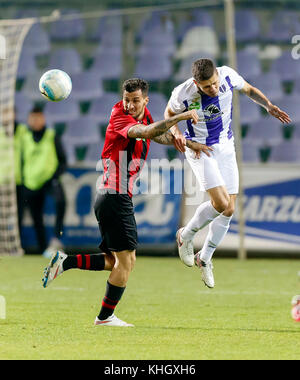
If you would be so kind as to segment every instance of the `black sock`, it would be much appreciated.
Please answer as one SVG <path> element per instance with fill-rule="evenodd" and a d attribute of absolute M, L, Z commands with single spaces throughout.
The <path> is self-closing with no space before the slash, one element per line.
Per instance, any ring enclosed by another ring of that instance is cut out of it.
<path fill-rule="evenodd" d="M 124 292 L 126 287 L 120 287 L 110 284 L 107 280 L 107 283 L 106 292 L 102 302 L 102 307 L 100 312 L 97 319 L 104 320 L 106 319 L 114 313 L 114 310 L 121 298 Z"/>
<path fill-rule="evenodd" d="M 63 270 L 66 271 L 66 270 L 76 268 L 86 270 L 100 271 L 104 270 L 105 266 L 105 254 L 99 253 L 100 254 L 82 255 L 84 254 L 74 255 L 70 255 L 64 260 L 63 265 Z"/>

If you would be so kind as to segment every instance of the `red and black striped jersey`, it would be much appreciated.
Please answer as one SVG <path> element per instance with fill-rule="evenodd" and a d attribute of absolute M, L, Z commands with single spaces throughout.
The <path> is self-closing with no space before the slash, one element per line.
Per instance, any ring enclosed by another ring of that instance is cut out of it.
<path fill-rule="evenodd" d="M 144 119 L 141 121 L 136 120 L 124 110 L 123 101 L 121 101 L 113 107 L 108 127 L 106 131 L 105 141 L 101 157 L 103 162 L 104 172 L 102 180 L 100 185 L 100 189 L 110 189 L 122 194 L 127 194 L 132 197 L 133 186 L 140 173 L 148 154 L 150 143 L 150 139 L 134 139 L 128 137 L 128 130 L 133 126 L 139 123 L 148 125 L 154 122 L 148 109 L 145 107 Z"/>

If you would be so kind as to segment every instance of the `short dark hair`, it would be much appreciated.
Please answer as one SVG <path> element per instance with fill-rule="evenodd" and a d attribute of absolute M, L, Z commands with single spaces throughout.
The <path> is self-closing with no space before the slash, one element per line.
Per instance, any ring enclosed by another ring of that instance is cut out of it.
<path fill-rule="evenodd" d="M 122 88 L 123 92 L 126 91 L 130 93 L 136 91 L 140 89 L 142 92 L 143 96 L 148 96 L 149 86 L 148 82 L 142 79 L 138 78 L 132 78 L 125 81 Z"/>
<path fill-rule="evenodd" d="M 38 105 L 34 105 L 32 109 L 31 108 L 31 113 L 43 113 L 43 111 L 42 107 Z"/>
<path fill-rule="evenodd" d="M 216 69 L 216 67 L 213 61 L 209 59 L 199 59 L 193 63 L 192 70 L 192 74 L 194 78 L 197 82 L 199 82 L 210 79 L 213 75 Z"/>

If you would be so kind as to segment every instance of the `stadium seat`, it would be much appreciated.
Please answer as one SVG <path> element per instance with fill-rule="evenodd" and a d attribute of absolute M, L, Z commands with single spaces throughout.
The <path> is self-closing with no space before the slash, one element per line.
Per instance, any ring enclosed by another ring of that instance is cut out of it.
<path fill-rule="evenodd" d="M 251 123 L 257 121 L 261 118 L 260 107 L 260 106 L 255 103 L 248 97 L 244 95 L 240 95 L 240 120 L 242 125 Z"/>
<path fill-rule="evenodd" d="M 23 49 L 30 52 L 31 53 L 36 56 L 47 54 L 50 52 L 51 46 L 50 39 L 48 34 L 44 28 L 40 23 L 35 23 L 37 24 L 33 24 L 25 38 L 24 42 Z"/>
<path fill-rule="evenodd" d="M 293 91 L 292 95 L 294 96 L 298 96 L 299 98 L 300 92 L 300 78 L 295 78 L 293 86 Z"/>
<path fill-rule="evenodd" d="M 88 145 L 87 150 L 85 157 L 85 161 L 90 162 L 96 162 L 100 160 L 101 159 L 101 155 L 103 148 L 103 141 L 99 142 L 101 143 L 92 143 Z"/>
<path fill-rule="evenodd" d="M 249 124 L 249 130 L 245 139 L 244 138 L 244 142 L 251 142 L 257 146 L 274 146 L 278 144 L 283 141 L 282 125 L 280 121 L 271 117 L 267 117 L 259 120 L 255 122 Z"/>
<path fill-rule="evenodd" d="M 168 58 L 172 58 L 174 55 L 176 51 L 176 47 L 171 45 L 170 44 L 167 48 L 163 45 L 156 44 L 158 45 L 155 46 L 148 45 L 146 44 L 142 44 L 138 49 L 136 55 L 137 59 L 138 59 L 145 55 L 146 56 L 153 55 L 161 57 L 163 60 L 166 56 Z"/>
<path fill-rule="evenodd" d="M 291 50 L 290 49 L 286 51 L 281 55 L 281 56 L 273 61 L 271 65 L 271 69 L 270 72 L 273 72 L 280 76 L 282 82 L 283 81 L 293 81 L 298 77 L 299 79 L 300 75 L 300 68 L 299 61 L 292 58 L 291 54 Z"/>
<path fill-rule="evenodd" d="M 72 98 L 81 101 L 90 101 L 94 98 L 100 97 L 103 93 L 103 89 L 102 82 L 94 72 L 88 71 L 90 72 L 83 72 L 72 76 L 72 81 L 73 85 L 72 90 Z"/>
<path fill-rule="evenodd" d="M 93 72 L 95 76 L 99 78 L 106 79 L 114 79 L 119 80 L 122 74 L 123 67 L 122 66 L 122 58 L 119 49 L 112 49 L 108 50 L 103 48 L 98 54 L 98 55 L 94 57 L 94 61 L 89 69 L 89 71 Z"/>
<path fill-rule="evenodd" d="M 255 144 L 248 142 L 243 142 L 242 144 L 242 148 L 243 162 L 252 163 L 259 163 L 260 161 L 260 156 L 258 148 Z"/>
<path fill-rule="evenodd" d="M 47 102 L 45 105 L 44 112 L 46 119 L 47 125 L 52 128 L 57 123 L 66 123 L 70 121 L 76 120 L 80 114 L 79 110 L 79 106 L 77 102 L 71 98 L 69 98 L 63 101 L 55 103 L 53 102 Z"/>
<path fill-rule="evenodd" d="M 174 33 L 174 23 L 170 14 L 166 11 L 155 11 L 151 13 L 150 17 L 146 17 L 146 19 L 142 20 L 138 31 L 136 37 L 138 41 L 141 41 L 145 35 L 146 36 L 152 30 L 158 27 L 168 31 Z"/>
<path fill-rule="evenodd" d="M 94 119 L 95 120 L 100 124 L 108 124 L 112 108 L 117 103 L 121 100 L 120 96 L 116 93 L 108 92 L 104 92 L 101 97 L 92 100 L 88 114 L 90 118 Z"/>
<path fill-rule="evenodd" d="M 67 48 L 61 48 L 56 50 L 51 54 L 49 62 L 48 69 L 60 69 L 67 72 L 70 76 L 71 75 L 77 74 L 82 72 L 83 68 L 82 60 L 80 55 L 75 48 Z"/>
<path fill-rule="evenodd" d="M 244 43 L 248 42 L 255 41 L 259 39 L 261 31 L 259 19 L 255 12 L 248 10 L 237 10 L 235 16 L 235 20 L 236 38 L 237 42 Z"/>
<path fill-rule="evenodd" d="M 103 33 L 101 37 L 101 44 L 104 48 L 117 47 L 122 48 L 123 38 L 123 32 L 121 26 L 117 28 L 114 28 L 114 26 L 112 26 Z"/>
<path fill-rule="evenodd" d="M 176 29 L 176 37 L 179 42 L 181 42 L 183 38 L 187 31 L 193 27 L 202 26 L 207 26 L 213 29 L 215 29 L 215 25 L 213 17 L 210 12 L 209 12 L 202 10 L 194 10 L 190 12 L 186 18 L 182 17 L 179 21 L 179 25 Z"/>
<path fill-rule="evenodd" d="M 15 100 L 16 118 L 17 122 L 22 123 L 27 123 L 29 112 L 33 109 L 34 103 L 22 92 L 16 92 L 15 95 Z"/>
<path fill-rule="evenodd" d="M 293 95 L 288 95 L 286 96 L 280 101 L 277 104 L 282 110 L 289 114 L 289 115 L 292 120 L 292 124 L 300 122 L 300 113 L 299 100 L 299 96 L 292 94 Z"/>
<path fill-rule="evenodd" d="M 66 129 L 64 134 L 64 138 L 70 143 L 75 144 L 87 144 L 92 143 L 99 142 L 101 138 L 98 128 L 97 123 L 93 119 L 88 116 L 80 116 L 80 117 L 66 123 Z"/>
<path fill-rule="evenodd" d="M 82 116 L 74 120 L 66 123 L 66 129 L 62 138 L 63 143 L 67 154 L 69 163 L 75 163 L 77 159 L 76 154 L 76 148 L 85 148 L 87 152 L 89 145 L 96 143 L 100 147 L 102 143 L 101 141 L 101 137 L 99 133 L 97 123 L 93 120 L 87 116 Z"/>
<path fill-rule="evenodd" d="M 278 74 L 273 72 L 268 72 L 270 73 L 264 73 L 257 76 L 251 79 L 251 84 L 260 89 L 264 92 L 271 101 L 276 102 L 281 100 L 285 95 L 281 82 L 280 78 Z"/>
<path fill-rule="evenodd" d="M 248 51 L 239 51 L 237 54 L 237 67 L 239 74 L 243 76 L 245 79 L 250 81 L 257 76 L 262 74 L 262 71 L 259 57 L 256 53 L 252 53 Z"/>
<path fill-rule="evenodd" d="M 67 20 L 62 18 L 52 23 L 50 29 L 50 36 L 51 40 L 56 41 L 65 41 L 77 39 L 82 36 L 85 30 L 83 19 L 80 16 L 80 12 L 76 10 L 72 9 L 62 10 L 60 11 L 63 16 L 74 16 L 74 18 Z"/>
<path fill-rule="evenodd" d="M 39 90 L 39 81 L 41 76 L 43 75 L 44 71 L 41 71 L 37 70 L 27 76 L 24 85 L 22 89 L 22 91 L 26 97 L 28 97 L 31 101 L 38 102 L 46 102 L 46 100 L 41 94 Z"/>
<path fill-rule="evenodd" d="M 300 31 L 299 24 L 299 19 L 297 13 L 293 11 L 289 11 L 282 9 L 274 15 L 270 23 L 269 29 L 265 36 L 266 37 L 262 36 L 265 41 L 276 43 L 290 43 L 291 37 L 295 34 Z"/>
<path fill-rule="evenodd" d="M 118 16 L 111 16 L 101 17 L 98 22 L 96 29 L 91 34 L 89 37 L 90 40 L 95 41 L 99 41 L 103 47 L 108 48 L 115 47 L 122 48 L 123 34 L 123 21 L 122 17 L 117 15 Z"/>
<path fill-rule="evenodd" d="M 176 48 L 176 43 L 174 34 L 172 30 L 169 30 L 163 26 L 160 25 L 153 28 L 148 31 L 148 33 L 143 36 L 140 46 L 139 51 L 139 55 L 143 55 L 150 54 L 156 55 L 156 51 L 160 51 L 160 55 L 167 54 L 174 55 Z"/>
<path fill-rule="evenodd" d="M 155 121 L 163 120 L 164 118 L 164 112 L 168 102 L 168 100 L 164 94 L 156 92 L 149 92 L 149 102 L 147 106 L 148 110 L 149 109 L 153 119 Z"/>
<path fill-rule="evenodd" d="M 183 59 L 188 57 L 192 55 L 198 54 L 203 56 L 208 55 L 214 58 L 217 58 L 220 52 L 219 44 L 215 30 L 207 26 L 201 27 L 193 27 L 186 32 L 176 54 L 176 59 Z"/>
<path fill-rule="evenodd" d="M 299 145 L 300 141 L 300 123 L 295 123 L 294 127 L 293 140 L 298 142 Z"/>
<path fill-rule="evenodd" d="M 33 74 L 37 69 L 37 67 L 34 54 L 30 51 L 28 50 L 22 49 L 21 55 L 19 61 L 18 69 L 17 74 L 17 79 L 26 79 L 27 76 Z"/>
<path fill-rule="evenodd" d="M 119 57 L 120 60 L 122 60 L 122 54 L 123 54 L 121 46 L 103 46 L 100 42 L 99 45 L 93 50 L 92 55 L 91 55 L 94 60 L 99 55 L 101 56 L 102 54 L 102 59 L 104 59 L 104 57 L 116 56 Z"/>
<path fill-rule="evenodd" d="M 134 76 L 143 78 L 149 81 L 162 81 L 170 79 L 172 75 L 172 65 L 171 61 L 169 57 L 158 57 L 151 55 L 145 55 L 139 58 L 137 62 L 136 69 Z"/>
<path fill-rule="evenodd" d="M 272 162 L 300 162 L 300 154 L 299 145 L 297 141 L 290 140 L 288 141 L 284 141 L 272 149 L 269 161 Z"/>

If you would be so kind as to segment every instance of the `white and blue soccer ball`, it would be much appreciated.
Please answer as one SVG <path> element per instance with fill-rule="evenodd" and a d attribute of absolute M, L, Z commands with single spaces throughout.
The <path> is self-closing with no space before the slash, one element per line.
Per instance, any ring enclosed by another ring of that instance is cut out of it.
<path fill-rule="evenodd" d="M 70 76 L 66 72 L 57 69 L 53 69 L 48 71 L 44 73 L 40 79 L 39 84 L 39 89 L 41 93 L 46 99 L 51 101 L 58 102 L 65 99 L 70 95 L 72 88 L 72 82 Z"/>

